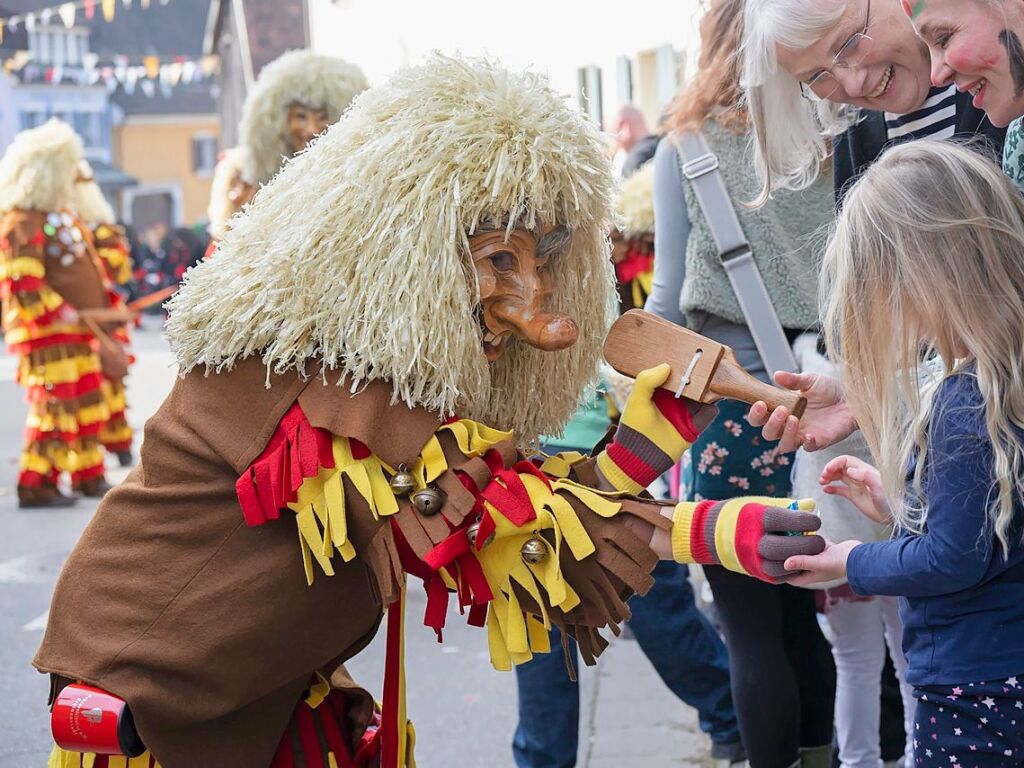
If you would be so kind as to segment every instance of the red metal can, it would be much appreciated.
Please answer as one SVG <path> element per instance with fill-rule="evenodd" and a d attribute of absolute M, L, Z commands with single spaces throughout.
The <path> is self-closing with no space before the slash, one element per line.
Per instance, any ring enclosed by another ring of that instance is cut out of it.
<path fill-rule="evenodd" d="M 146 750 L 136 731 L 131 713 L 125 701 L 101 689 L 81 684 L 68 684 L 56 697 L 51 713 L 51 730 L 56 744 L 64 750 L 95 753 L 102 755 L 123 755 L 134 758 Z"/>

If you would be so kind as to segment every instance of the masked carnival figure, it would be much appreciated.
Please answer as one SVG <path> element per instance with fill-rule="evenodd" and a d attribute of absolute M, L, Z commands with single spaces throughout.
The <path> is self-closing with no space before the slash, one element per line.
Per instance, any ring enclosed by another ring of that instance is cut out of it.
<path fill-rule="evenodd" d="M 83 145 L 68 125 L 54 119 L 42 126 L 18 134 L 0 161 L 0 288 L 2 294 L 5 340 L 10 351 L 19 355 L 18 381 L 28 392 L 29 412 L 18 480 L 18 498 L 20 507 L 64 506 L 74 501 L 57 489 L 60 473 L 68 473 L 73 488 L 87 496 L 102 496 L 109 488 L 104 477 L 104 454 L 99 438 L 110 414 L 102 392 L 101 351 L 96 332 L 100 325 L 88 319 L 88 312 L 111 308 L 111 293 L 104 266 L 93 245 L 91 233 L 74 211 L 75 186 Z"/>
<path fill-rule="evenodd" d="M 215 173 L 209 210 L 210 232 L 214 244 L 222 239 L 227 221 L 247 204 L 260 187 L 270 181 L 285 161 L 305 149 L 312 139 L 341 117 L 355 96 L 369 86 L 360 68 L 341 59 L 304 50 L 286 52 L 263 69 L 246 98 L 239 128 L 241 145 L 225 152 Z"/>
<path fill-rule="evenodd" d="M 619 225 L 612 233 L 612 257 L 615 267 L 621 310 L 642 309 L 652 287 L 654 258 L 654 234 L 653 163 L 647 163 L 640 170 L 621 182 L 617 202 Z"/>
<path fill-rule="evenodd" d="M 612 177 L 597 130 L 537 76 L 511 73 L 491 63 L 438 56 L 361 95 L 344 117 L 273 179 L 229 228 L 217 257 L 194 268 L 169 306 L 168 333 L 182 376 L 147 427 L 142 462 L 102 505 L 70 557 L 57 586 L 37 668 L 52 675 L 59 732 L 81 682 L 127 701 L 149 762 L 172 768 L 358 764 L 372 748 L 385 768 L 411 764 L 402 672 L 402 615 L 407 573 L 419 579 L 427 595 L 424 623 L 440 634 L 453 603 L 487 633 L 493 665 L 502 670 L 548 650 L 548 626 L 575 637 L 588 664 L 607 646 L 600 633 L 628 618 L 627 597 L 647 589 L 658 557 L 721 564 L 764 579 L 780 579 L 785 555 L 822 549 L 819 537 L 781 535 L 816 528 L 816 516 L 785 508 L 791 500 L 746 499 L 665 506 L 644 497 L 641 490 L 679 456 L 710 416 L 706 409 L 657 388 L 669 373 L 667 365 L 643 373 L 611 442 L 596 455 L 530 456 L 538 435 L 559 431 L 597 377 L 600 348 L 617 308 L 607 234 L 612 218 Z M 380 728 L 341 667 L 374 637 L 387 613 L 387 657 Z M 54 766 L 70 754 L 57 748 Z"/>
<path fill-rule="evenodd" d="M 84 160 L 80 163 L 73 206 L 79 217 L 91 231 L 96 250 L 105 268 L 108 280 L 114 286 L 125 287 L 132 281 L 133 272 L 131 254 L 124 228 L 116 224 L 116 216 L 96 181 L 91 166 Z M 116 455 L 121 466 L 130 466 L 133 460 L 131 451 L 134 434 L 126 419 L 126 393 L 125 380 L 128 364 L 135 361 L 129 352 L 130 340 L 128 325 L 124 324 L 114 328 L 103 341 L 104 344 L 113 343 L 121 348 L 126 366 L 114 372 L 109 365 L 105 367 L 102 387 L 104 398 L 109 410 L 109 418 L 98 435 L 105 450 Z M 116 309 L 125 309 L 124 296 L 115 288 L 111 293 L 111 305 Z"/>

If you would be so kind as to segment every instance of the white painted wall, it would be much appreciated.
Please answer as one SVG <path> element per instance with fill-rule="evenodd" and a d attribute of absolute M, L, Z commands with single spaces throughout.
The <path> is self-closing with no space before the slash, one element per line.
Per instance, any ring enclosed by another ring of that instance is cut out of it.
<path fill-rule="evenodd" d="M 374 84 L 383 80 L 395 67 L 417 63 L 432 50 L 475 56 L 486 55 L 500 59 L 506 66 L 547 72 L 556 88 L 568 96 L 576 93 L 578 68 L 594 64 L 602 69 L 604 115 L 607 122 L 618 107 L 617 60 L 624 55 L 635 59 L 641 51 L 653 51 L 666 45 L 685 53 L 690 62 L 698 46 L 699 0 L 512 0 L 504 3 L 497 0 L 309 0 L 313 49 L 348 59 L 361 66 Z M 634 84 L 639 79 L 634 65 Z"/>

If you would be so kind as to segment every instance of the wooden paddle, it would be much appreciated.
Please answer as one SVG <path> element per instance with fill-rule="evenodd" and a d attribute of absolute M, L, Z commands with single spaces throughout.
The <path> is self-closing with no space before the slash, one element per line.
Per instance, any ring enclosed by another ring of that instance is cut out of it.
<path fill-rule="evenodd" d="M 781 389 L 756 379 L 740 367 L 731 348 L 642 310 L 633 309 L 625 313 L 612 325 L 604 346 L 605 360 L 619 373 L 634 378 L 642 371 L 667 362 L 671 367 L 670 377 L 662 387 L 674 392 L 681 390 L 682 395 L 699 402 L 710 403 L 727 398 L 751 404 L 764 400 L 770 412 L 779 406 L 786 406 L 794 416 L 802 417 L 807 400 L 799 393 Z M 689 379 L 684 385 L 683 377 L 689 372 Z"/>

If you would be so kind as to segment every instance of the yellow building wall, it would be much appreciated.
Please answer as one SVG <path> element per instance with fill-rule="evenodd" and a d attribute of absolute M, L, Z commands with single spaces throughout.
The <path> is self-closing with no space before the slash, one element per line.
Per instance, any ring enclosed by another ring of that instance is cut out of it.
<path fill-rule="evenodd" d="M 121 170 L 144 184 L 177 184 L 182 192 L 183 224 L 189 226 L 205 219 L 213 173 L 198 175 L 193 171 L 193 157 L 192 140 L 197 134 L 219 136 L 219 123 L 215 115 L 205 116 L 182 115 L 178 116 L 130 117 L 113 131 L 113 161 Z"/>

